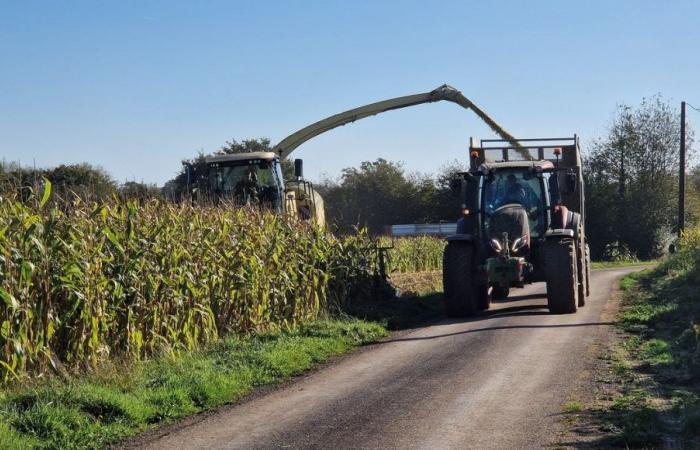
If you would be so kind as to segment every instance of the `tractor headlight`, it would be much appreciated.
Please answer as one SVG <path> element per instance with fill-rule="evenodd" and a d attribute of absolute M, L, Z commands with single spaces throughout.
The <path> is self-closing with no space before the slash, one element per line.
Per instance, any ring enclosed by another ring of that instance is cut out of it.
<path fill-rule="evenodd" d="M 511 248 L 511 252 L 515 253 L 516 252 L 524 247 L 528 244 L 528 240 L 527 236 L 523 236 L 521 237 L 516 239 L 513 243 Z"/>
<path fill-rule="evenodd" d="M 490 240 L 490 244 L 493 250 L 498 253 L 501 253 L 503 249 L 501 243 L 496 239 L 494 238 Z"/>

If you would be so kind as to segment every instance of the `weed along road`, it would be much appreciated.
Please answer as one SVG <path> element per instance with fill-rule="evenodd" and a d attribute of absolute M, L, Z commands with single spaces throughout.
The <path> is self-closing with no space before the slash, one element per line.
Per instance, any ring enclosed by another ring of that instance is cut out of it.
<path fill-rule="evenodd" d="M 223 449 L 276 448 L 396 448 L 427 449 L 454 448 L 543 448 L 560 440 L 562 406 L 582 387 L 587 362 L 595 357 L 592 346 L 596 339 L 605 337 L 612 327 L 608 307 L 618 278 L 635 268 L 596 270 L 592 275 L 592 293 L 586 305 L 575 314 L 553 315 L 547 311 L 544 284 L 540 283 L 513 292 L 512 299 L 494 304 L 488 312 L 467 320 L 445 320 L 389 339 L 339 361 L 283 387 L 187 424 L 177 425 L 153 434 L 134 445 L 154 449 L 208 448 Z"/>

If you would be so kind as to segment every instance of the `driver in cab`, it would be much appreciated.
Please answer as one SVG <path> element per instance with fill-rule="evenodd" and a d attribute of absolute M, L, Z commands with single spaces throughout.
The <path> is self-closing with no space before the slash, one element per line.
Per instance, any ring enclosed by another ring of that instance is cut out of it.
<path fill-rule="evenodd" d="M 512 173 L 507 175 L 504 193 L 495 203 L 496 209 L 508 204 L 518 204 L 525 208 L 529 215 L 538 209 L 539 197 L 533 190 L 529 184 L 520 182 L 514 173 L 513 175 Z"/>
<path fill-rule="evenodd" d="M 517 203 L 526 206 L 528 196 L 525 187 L 519 182 L 514 174 L 508 174 L 507 178 L 505 194 L 498 203 L 501 206 L 506 204 Z"/>
<path fill-rule="evenodd" d="M 237 184 L 235 188 L 236 193 L 246 204 L 252 201 L 256 201 L 258 197 L 259 184 L 257 172 L 257 168 L 253 165 L 249 165 L 244 176 Z"/>

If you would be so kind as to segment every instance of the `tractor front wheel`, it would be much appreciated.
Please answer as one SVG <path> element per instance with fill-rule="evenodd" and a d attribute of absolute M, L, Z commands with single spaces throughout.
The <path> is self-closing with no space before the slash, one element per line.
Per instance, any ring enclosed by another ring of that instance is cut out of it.
<path fill-rule="evenodd" d="M 491 297 L 489 295 L 488 284 L 482 284 L 476 286 L 476 301 L 478 310 L 483 311 L 489 309 L 491 301 Z"/>
<path fill-rule="evenodd" d="M 463 317 L 473 315 L 479 309 L 485 309 L 483 303 L 476 298 L 477 291 L 473 273 L 474 263 L 474 249 L 471 243 L 460 241 L 452 241 L 447 244 L 443 256 L 443 281 L 445 310 L 448 317 Z"/>
<path fill-rule="evenodd" d="M 545 276 L 547 289 L 548 307 L 551 313 L 558 314 L 576 313 L 578 305 L 578 281 L 577 252 L 575 241 L 571 239 L 564 239 L 556 241 L 549 241 L 545 243 L 544 253 L 545 259 Z"/>
<path fill-rule="evenodd" d="M 505 288 L 498 286 L 494 286 L 492 289 L 492 298 L 495 300 L 506 300 L 509 294 L 509 288 Z"/>

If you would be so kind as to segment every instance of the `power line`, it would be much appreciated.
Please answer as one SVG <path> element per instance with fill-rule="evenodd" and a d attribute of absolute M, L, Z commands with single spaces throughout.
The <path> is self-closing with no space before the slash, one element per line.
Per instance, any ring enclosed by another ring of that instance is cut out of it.
<path fill-rule="evenodd" d="M 686 105 L 695 110 L 696 111 L 700 112 L 700 108 L 697 108 L 690 104 L 691 103 L 686 102 Z"/>

